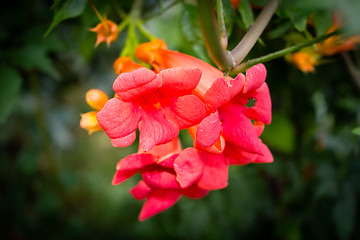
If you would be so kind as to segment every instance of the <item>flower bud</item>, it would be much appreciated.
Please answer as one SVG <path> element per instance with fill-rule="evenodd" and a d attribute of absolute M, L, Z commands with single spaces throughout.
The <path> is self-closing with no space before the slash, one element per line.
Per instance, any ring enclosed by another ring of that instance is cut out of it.
<path fill-rule="evenodd" d="M 82 114 L 81 113 L 80 127 L 86 130 L 91 134 L 94 132 L 103 130 L 101 126 L 99 125 L 97 120 L 96 117 L 97 111 L 93 111 Z"/>
<path fill-rule="evenodd" d="M 101 110 L 105 104 L 109 99 L 107 95 L 102 91 L 98 89 L 90 89 L 86 94 L 86 101 L 89 106 L 96 110 Z"/>
<path fill-rule="evenodd" d="M 119 75 L 122 73 L 129 72 L 131 72 L 140 68 L 143 67 L 143 66 L 133 61 L 131 58 L 127 57 L 120 57 L 116 59 L 113 65 L 114 72 Z"/>

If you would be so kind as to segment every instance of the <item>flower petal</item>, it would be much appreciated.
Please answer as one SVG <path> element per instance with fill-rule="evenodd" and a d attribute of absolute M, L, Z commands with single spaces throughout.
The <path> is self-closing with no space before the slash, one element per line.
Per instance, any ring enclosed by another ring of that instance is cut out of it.
<path fill-rule="evenodd" d="M 99 123 L 109 137 L 113 139 L 124 137 L 135 131 L 137 129 L 139 121 L 141 117 L 141 113 L 138 107 L 130 103 L 126 103 L 122 101 L 118 98 L 111 98 L 105 105 L 102 110 L 98 112 L 96 116 Z"/>
<path fill-rule="evenodd" d="M 244 150 L 249 152 L 254 153 L 262 154 L 261 142 L 258 137 L 252 123 L 242 112 L 242 108 L 238 106 L 233 105 L 229 105 L 225 108 L 220 108 L 219 113 L 221 117 L 223 130 L 223 135 L 226 140 L 234 144 Z"/>
<path fill-rule="evenodd" d="M 148 186 L 144 181 L 140 180 L 136 186 L 130 189 L 130 192 L 135 199 L 138 200 L 142 200 L 146 198 L 153 190 L 153 189 Z"/>
<path fill-rule="evenodd" d="M 175 190 L 161 189 L 156 189 L 154 192 L 150 193 L 150 194 L 147 199 L 143 206 L 139 216 L 139 220 L 142 221 L 159 213 L 169 208 L 177 202 L 181 195 L 179 191 Z"/>
<path fill-rule="evenodd" d="M 174 164 L 174 169 L 176 173 L 177 177 L 176 178 L 182 188 L 186 188 L 190 186 L 196 181 L 200 178 L 203 173 L 204 165 L 204 161 L 201 157 L 196 149 L 192 148 L 187 148 L 175 159 Z"/>
<path fill-rule="evenodd" d="M 173 98 L 172 101 L 166 104 L 163 104 L 163 111 L 166 116 L 180 128 L 178 129 L 182 129 L 198 124 L 206 115 L 206 109 L 204 104 L 199 98 L 194 95 L 187 95 L 176 98 Z"/>
<path fill-rule="evenodd" d="M 195 199 L 199 199 L 206 196 L 207 195 L 209 191 L 201 188 L 196 185 L 198 184 L 194 184 L 189 187 L 181 190 L 181 193 L 187 197 Z"/>
<path fill-rule="evenodd" d="M 117 170 L 112 182 L 113 185 L 119 184 L 135 174 L 141 169 L 149 165 L 156 163 L 157 159 L 150 154 L 132 154 L 128 156 L 119 161 L 116 168 Z"/>
<path fill-rule="evenodd" d="M 264 83 L 261 87 L 256 90 L 244 96 L 248 99 L 252 98 L 256 99 L 255 106 L 247 108 L 244 109 L 244 114 L 251 119 L 258 121 L 260 121 L 266 124 L 270 124 L 271 122 L 271 100 L 268 87 L 266 83 Z"/>
<path fill-rule="evenodd" d="M 162 171 L 162 170 L 161 166 L 152 171 L 147 171 L 142 173 L 143 181 L 149 186 L 153 188 L 170 189 L 178 189 L 181 187 L 180 186 L 177 181 L 176 178 L 175 174 L 166 171 Z"/>
<path fill-rule="evenodd" d="M 144 94 L 155 90 L 161 86 L 161 77 L 157 75 L 152 71 L 146 68 L 139 68 L 139 69 L 131 72 L 120 74 L 116 79 L 113 85 L 114 90 L 120 99 L 124 101 L 128 101 Z"/>
<path fill-rule="evenodd" d="M 247 151 L 242 150 L 242 149 L 235 145 L 230 143 L 227 143 L 226 146 L 224 153 L 228 160 L 229 165 L 243 165 L 251 163 L 259 156 L 261 156 L 262 155 L 247 152 Z"/>
<path fill-rule="evenodd" d="M 165 144 L 161 144 L 153 147 L 149 152 L 150 153 L 154 156 L 158 157 L 159 159 L 158 163 L 159 162 L 170 156 L 174 154 L 179 154 L 182 150 L 181 143 L 179 138 L 176 138 L 171 141 Z"/>
<path fill-rule="evenodd" d="M 204 167 L 202 176 L 198 182 L 198 186 L 201 188 L 208 190 L 213 190 L 225 188 L 227 186 L 228 174 L 228 165 L 225 158 L 223 154 L 214 154 L 210 153 L 202 152 L 202 156 L 206 158 L 206 162 Z"/>
<path fill-rule="evenodd" d="M 135 131 L 131 133 L 130 134 L 123 137 L 112 139 L 111 140 L 112 145 L 115 147 L 125 147 L 129 146 L 135 141 L 136 137 L 136 133 Z"/>
<path fill-rule="evenodd" d="M 159 73 L 162 79 L 162 85 L 159 90 L 163 96 L 178 96 L 190 94 L 194 90 L 198 83 L 201 77 L 201 72 L 199 69 L 179 68 L 171 68 L 163 70 Z"/>
<path fill-rule="evenodd" d="M 196 141 L 200 146 L 205 147 L 209 147 L 215 143 L 219 137 L 221 128 L 221 125 L 219 117 L 217 110 L 215 113 L 210 115 L 203 120 L 199 125 L 196 132 Z"/>
<path fill-rule="evenodd" d="M 235 79 L 229 81 L 229 83 L 228 83 L 223 79 L 222 78 L 216 79 L 204 96 L 206 104 L 207 107 L 209 111 L 214 111 L 222 105 L 226 103 L 237 94 L 239 93 L 244 85 L 245 80 L 245 76 L 244 75 L 240 73 Z"/>
<path fill-rule="evenodd" d="M 246 70 L 246 79 L 243 90 L 243 93 L 246 93 L 257 89 L 265 82 L 266 76 L 266 69 L 264 65 L 262 64 L 258 64 Z"/>
<path fill-rule="evenodd" d="M 140 147 L 141 151 L 148 151 L 156 145 L 161 144 L 167 143 L 171 141 L 177 137 L 179 130 L 175 123 L 165 119 L 165 116 L 155 109 L 156 110 L 151 110 L 143 111 L 142 121 L 139 123 L 140 139 Z"/>
<path fill-rule="evenodd" d="M 263 143 L 262 142 L 263 151 L 262 149 L 263 155 L 257 155 L 256 160 L 255 158 L 254 163 L 270 163 L 274 161 L 274 159 L 268 147 Z"/>
<path fill-rule="evenodd" d="M 163 158 L 158 161 L 157 162 L 158 165 L 163 167 L 166 168 L 173 169 L 173 165 L 175 160 L 179 155 L 180 154 L 171 154 L 173 155 L 166 157 L 168 158 Z"/>
<path fill-rule="evenodd" d="M 257 136 L 259 137 L 262 133 L 265 127 L 264 123 L 260 121 L 256 121 L 254 122 L 254 126 Z"/>

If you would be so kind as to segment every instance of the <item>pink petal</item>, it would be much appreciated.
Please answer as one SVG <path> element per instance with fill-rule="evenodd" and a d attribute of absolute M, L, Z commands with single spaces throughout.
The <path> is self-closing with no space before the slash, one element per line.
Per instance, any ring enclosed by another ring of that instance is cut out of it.
<path fill-rule="evenodd" d="M 264 65 L 262 64 L 258 64 L 246 70 L 246 79 L 245 84 L 243 89 L 243 93 L 246 93 L 257 89 L 265 82 L 266 76 L 266 69 Z"/>
<path fill-rule="evenodd" d="M 177 137 L 179 130 L 176 124 L 168 120 L 166 120 L 164 115 L 159 112 L 156 109 L 152 110 L 143 111 L 142 119 L 139 124 L 140 138 L 140 144 L 139 148 L 143 151 L 148 151 L 156 145 L 161 144 L 167 143 L 171 141 Z"/>
<path fill-rule="evenodd" d="M 162 85 L 159 91 L 162 95 L 167 96 L 171 96 L 171 97 L 191 94 L 199 82 L 201 77 L 201 72 L 199 69 L 179 68 L 171 68 L 163 70 L 159 73 L 162 79 Z"/>
<path fill-rule="evenodd" d="M 132 154 L 128 156 L 119 161 L 116 168 L 117 170 L 112 182 L 113 185 L 119 184 L 135 174 L 142 168 L 151 164 L 156 163 L 157 159 L 150 154 Z"/>
<path fill-rule="evenodd" d="M 213 190 L 225 188 L 227 186 L 228 174 L 228 165 L 226 160 L 223 154 L 214 154 L 202 152 L 203 157 L 206 157 L 206 163 L 203 170 L 203 174 L 199 181 L 198 182 L 198 186 L 201 188 L 208 190 Z"/>
<path fill-rule="evenodd" d="M 221 125 L 219 117 L 217 110 L 215 113 L 205 118 L 204 119 L 199 125 L 196 132 L 196 141 L 200 146 L 205 147 L 209 147 L 215 143 L 219 137 L 221 128 Z"/>
<path fill-rule="evenodd" d="M 190 198 L 197 199 L 199 199 L 207 195 L 209 191 L 201 188 L 196 185 L 198 184 L 194 184 L 189 187 L 181 190 L 181 193 L 186 196 Z"/>
<path fill-rule="evenodd" d="M 144 94 L 155 90 L 161 86 L 161 77 L 157 75 L 152 71 L 146 68 L 140 68 L 132 72 L 124 73 L 120 74 L 116 79 L 113 85 L 114 90 L 120 99 L 124 101 L 128 101 Z"/>
<path fill-rule="evenodd" d="M 136 137 L 136 132 L 134 131 L 128 135 L 123 137 L 112 139 L 111 140 L 112 145 L 115 147 L 125 147 L 129 146 L 135 141 Z"/>
<path fill-rule="evenodd" d="M 166 158 L 164 158 L 158 161 L 157 163 L 158 165 L 166 168 L 173 169 L 173 165 L 175 160 L 179 155 L 180 154 L 173 154 L 171 155 Z"/>
<path fill-rule="evenodd" d="M 266 83 L 265 82 L 262 86 L 255 91 L 251 92 L 245 96 L 248 99 L 252 98 L 256 99 L 255 106 L 249 108 L 245 108 L 244 110 L 244 114 L 251 119 L 258 121 L 260 121 L 266 124 L 270 124 L 271 122 L 271 100 L 268 87 Z"/>
<path fill-rule="evenodd" d="M 254 163 L 270 163 L 274 161 L 273 157 L 268 147 L 263 143 L 262 144 L 263 148 L 262 152 L 263 150 L 263 156 L 261 155 L 257 155 L 256 160 L 255 158 Z"/>
<path fill-rule="evenodd" d="M 142 200 L 146 198 L 153 190 L 153 189 L 148 186 L 144 181 L 140 180 L 136 186 L 130 189 L 130 192 L 135 199 L 138 200 Z"/>
<path fill-rule="evenodd" d="M 161 168 L 160 169 L 152 171 L 147 171 L 142 174 L 143 180 L 147 185 L 153 188 L 172 189 L 178 189 L 181 187 L 180 186 L 177 181 L 176 178 L 175 174 L 166 171 L 162 171 Z"/>
<path fill-rule="evenodd" d="M 241 149 L 235 145 L 230 143 L 227 143 L 226 146 L 224 153 L 226 157 L 228 160 L 229 165 L 243 165 L 248 164 L 254 161 L 258 156 L 262 156 L 261 155 L 247 152 Z"/>
<path fill-rule="evenodd" d="M 165 144 L 161 144 L 153 147 L 149 152 L 150 153 L 155 156 L 159 158 L 159 161 L 163 160 L 162 159 L 167 157 L 171 155 L 180 153 L 182 150 L 181 143 L 179 139 L 180 138 L 176 138 L 171 141 Z"/>
<path fill-rule="evenodd" d="M 206 115 L 206 109 L 204 104 L 199 98 L 194 95 L 186 95 L 177 98 L 173 98 L 172 101 L 168 102 L 167 104 L 163 104 L 163 111 L 165 115 L 179 127 L 179 129 L 183 129 L 198 124 Z"/>
<path fill-rule="evenodd" d="M 113 98 L 108 101 L 102 109 L 97 114 L 97 119 L 99 123 L 109 137 L 113 139 L 124 137 L 135 131 L 137 129 L 139 121 L 141 117 L 141 113 L 138 107 L 130 103 L 126 103 L 122 101 L 118 98 Z"/>
<path fill-rule="evenodd" d="M 175 190 L 161 189 L 157 189 L 149 195 L 146 201 L 143 206 L 139 216 L 139 220 L 142 221 L 159 213 L 169 208 L 177 202 L 181 195 L 179 191 Z"/>
<path fill-rule="evenodd" d="M 216 79 L 204 96 L 206 104 L 207 107 L 209 111 L 214 111 L 221 106 L 226 103 L 231 99 L 238 93 L 240 92 L 243 86 L 245 81 L 245 77 L 243 74 L 239 74 L 235 79 L 231 80 L 229 84 L 223 79 L 222 78 Z"/>
<path fill-rule="evenodd" d="M 196 181 L 200 178 L 203 173 L 204 165 L 204 161 L 201 157 L 196 149 L 192 148 L 186 148 L 186 149 L 182 151 L 182 152 L 174 162 L 174 169 L 176 173 L 177 177 L 177 181 L 178 181 L 182 188 L 186 188 L 190 186 Z"/>
<path fill-rule="evenodd" d="M 234 105 L 230 105 L 225 108 L 219 108 L 219 115 L 221 116 L 223 131 L 223 135 L 226 140 L 234 144 L 244 150 L 250 152 L 255 153 L 262 154 L 261 142 L 258 137 L 251 121 L 241 112 L 242 108 Z"/>

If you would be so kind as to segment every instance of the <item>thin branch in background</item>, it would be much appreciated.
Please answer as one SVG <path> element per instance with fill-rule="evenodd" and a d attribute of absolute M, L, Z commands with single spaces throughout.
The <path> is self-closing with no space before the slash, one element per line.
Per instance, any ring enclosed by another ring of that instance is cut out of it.
<path fill-rule="evenodd" d="M 340 33 L 340 30 L 339 30 L 326 34 L 325 34 L 318 37 L 305 42 L 277 51 L 258 58 L 252 59 L 245 62 L 233 68 L 230 72 L 230 74 L 236 74 L 240 72 L 242 72 L 254 65 L 258 64 L 259 63 L 264 63 L 277 58 L 282 57 L 286 55 L 299 50 L 305 47 L 311 46 L 312 45 L 318 42 L 320 42 L 330 37 Z"/>
<path fill-rule="evenodd" d="M 348 52 L 345 52 L 341 53 L 341 55 L 343 58 L 345 62 L 350 74 L 358 89 L 360 92 L 360 73 L 359 71 L 352 60 Z"/>

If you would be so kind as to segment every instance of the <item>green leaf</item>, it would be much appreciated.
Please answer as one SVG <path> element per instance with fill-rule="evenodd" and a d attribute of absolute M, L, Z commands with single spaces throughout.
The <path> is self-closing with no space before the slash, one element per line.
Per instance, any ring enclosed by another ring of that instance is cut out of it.
<path fill-rule="evenodd" d="M 27 70 L 37 69 L 51 76 L 56 79 L 59 79 L 60 77 L 59 73 L 58 73 L 47 54 L 47 49 L 40 45 L 31 43 L 17 49 L 14 53 L 12 57 L 14 62 L 23 68 Z"/>
<path fill-rule="evenodd" d="M 294 151 L 295 145 L 295 133 L 294 128 L 291 122 L 286 115 L 275 113 L 273 115 L 272 121 L 270 125 L 265 126 L 264 132 L 261 136 L 261 139 L 270 146 L 275 149 L 282 152 L 286 153 L 290 153 Z"/>
<path fill-rule="evenodd" d="M 191 42 L 201 42 L 202 40 L 201 34 L 199 30 L 199 24 L 197 20 L 196 6 L 188 4 L 184 4 L 184 10 L 181 19 L 181 29 L 186 39 Z"/>
<path fill-rule="evenodd" d="M 16 101 L 20 93 L 21 84 L 22 82 L 22 78 L 20 74 L 14 69 L 10 67 L 5 65 L 1 65 L 0 68 L 0 109 L 1 109 L 0 114 L 0 124 L 6 123 L 5 122 L 9 115 L 12 111 Z"/>
<path fill-rule="evenodd" d="M 250 4 L 248 0 L 242 0 L 239 5 L 239 12 L 241 16 L 242 20 L 245 25 L 246 28 L 248 29 L 254 22 L 254 17 L 253 12 L 251 8 Z"/>
<path fill-rule="evenodd" d="M 62 21 L 69 18 L 73 18 L 81 14 L 83 11 L 87 2 L 87 0 L 68 0 L 64 3 L 63 3 L 61 7 L 58 7 L 59 3 L 58 1 L 55 1 L 54 7 L 55 6 L 54 12 L 55 12 L 52 22 L 47 30 L 44 35 L 45 38 L 51 31 L 52 31 L 54 27 L 60 23 Z"/>
<path fill-rule="evenodd" d="M 351 132 L 356 135 L 359 135 L 360 137 L 360 127 L 356 127 L 358 128 L 353 129 Z"/>
<path fill-rule="evenodd" d="M 332 23 L 332 13 L 327 11 L 321 11 L 314 13 L 313 18 L 316 31 L 316 34 L 319 36 L 325 34 L 326 32 L 330 27 Z"/>

